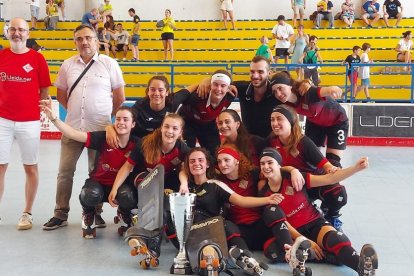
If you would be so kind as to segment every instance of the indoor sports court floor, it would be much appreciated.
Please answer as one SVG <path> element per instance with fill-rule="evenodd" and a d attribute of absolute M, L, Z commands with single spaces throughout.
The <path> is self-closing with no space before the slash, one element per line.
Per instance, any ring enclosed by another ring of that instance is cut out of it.
<path fill-rule="evenodd" d="M 5 192 L 0 208 L 0 275 L 168 275 L 170 266 L 176 251 L 171 244 L 163 244 L 160 267 L 146 271 L 138 267 L 138 257 L 129 256 L 129 248 L 117 234 L 117 226 L 113 224 L 114 209 L 105 203 L 103 216 L 107 223 L 107 228 L 97 230 L 97 238 L 93 240 L 84 240 L 81 235 L 81 208 L 77 197 L 87 175 L 87 165 L 85 153 L 81 158 L 75 178 L 69 221 L 69 226 L 53 231 L 43 231 L 41 226 L 52 216 L 55 199 L 56 179 L 60 146 L 59 141 L 43 140 L 41 144 L 40 166 L 40 186 L 33 211 L 34 219 L 33 229 L 25 231 L 16 231 L 16 225 L 23 207 L 24 185 L 24 177 L 17 148 L 14 144 L 12 155 L 13 159 L 7 172 Z M 368 147 L 349 146 L 342 161 L 345 166 L 352 164 L 361 156 L 369 156 L 370 168 L 344 182 L 348 192 L 348 204 L 343 210 L 344 231 L 351 239 L 355 248 L 359 250 L 364 243 L 373 243 L 379 255 L 379 269 L 376 275 L 391 276 L 413 275 L 414 251 L 414 222 L 413 218 L 414 204 L 414 148 Z M 328 276 L 357 275 L 346 266 L 339 267 L 330 265 L 310 263 L 315 275 Z M 286 264 L 271 265 L 265 275 L 291 275 L 291 271 Z M 256 252 L 257 258 L 262 258 L 262 253 Z"/>

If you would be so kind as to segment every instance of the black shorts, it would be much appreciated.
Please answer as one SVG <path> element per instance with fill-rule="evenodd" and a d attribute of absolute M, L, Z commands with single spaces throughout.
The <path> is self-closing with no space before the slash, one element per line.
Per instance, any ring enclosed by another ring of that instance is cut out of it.
<path fill-rule="evenodd" d="M 329 127 L 319 126 L 307 120 L 305 126 L 305 135 L 309 137 L 318 147 L 322 147 L 326 144 L 328 149 L 329 148 L 341 150 L 346 150 L 346 145 L 348 134 L 349 124 L 348 120 L 341 123 L 337 125 L 331 126 Z"/>
<path fill-rule="evenodd" d="M 393 19 L 397 19 L 398 15 L 398 13 L 388 13 L 388 18 L 390 19 L 395 18 Z"/>
<path fill-rule="evenodd" d="M 174 33 L 166 32 L 164 33 L 162 33 L 161 36 L 162 40 L 174 40 Z"/>
<path fill-rule="evenodd" d="M 116 46 L 115 44 L 116 51 L 124 51 L 124 46 L 127 46 L 124 44 L 117 44 Z"/>
<path fill-rule="evenodd" d="M 276 48 L 276 56 L 279 57 L 284 57 L 289 56 L 288 49 L 289 48 Z"/>
<path fill-rule="evenodd" d="M 297 231 L 304 236 L 313 241 L 316 242 L 319 234 L 323 226 L 331 226 L 331 224 L 322 217 L 319 218 L 305 225 L 298 228 Z"/>
<path fill-rule="evenodd" d="M 105 50 L 105 46 L 101 44 L 100 46 L 99 44 L 99 49 L 100 51 L 104 51 Z"/>

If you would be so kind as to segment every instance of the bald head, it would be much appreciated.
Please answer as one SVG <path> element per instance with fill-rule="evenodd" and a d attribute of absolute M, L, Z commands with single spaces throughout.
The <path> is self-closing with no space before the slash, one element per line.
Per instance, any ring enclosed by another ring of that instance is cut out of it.
<path fill-rule="evenodd" d="M 11 27 L 15 25 L 21 27 L 19 28 L 23 28 L 27 30 L 29 29 L 29 25 L 28 24 L 24 19 L 16 17 L 16 18 L 11 19 L 10 23 L 9 24 L 10 28 Z"/>
<path fill-rule="evenodd" d="M 23 19 L 21 18 L 13 18 L 10 22 L 8 32 L 8 36 L 11 50 L 15 53 L 24 53 L 28 51 L 30 50 L 26 47 L 26 42 L 29 36 L 29 26 L 27 22 Z"/>

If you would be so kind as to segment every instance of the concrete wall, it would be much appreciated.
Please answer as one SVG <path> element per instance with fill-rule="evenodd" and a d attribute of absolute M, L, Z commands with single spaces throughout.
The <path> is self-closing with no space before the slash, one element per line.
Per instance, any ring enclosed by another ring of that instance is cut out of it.
<path fill-rule="evenodd" d="M 114 8 L 114 20 L 130 20 L 127 11 L 131 7 L 135 9 L 142 20 L 158 20 L 163 18 L 165 8 L 171 9 L 173 18 L 177 20 L 193 19 L 220 19 L 219 5 L 221 0 L 112 0 L 111 2 Z M 236 19 L 275 19 L 279 14 L 283 14 L 288 18 L 292 18 L 292 11 L 290 5 L 290 0 L 234 0 L 235 14 Z M 3 14 L 6 20 L 18 16 L 28 19 L 30 18 L 29 0 L 3 0 L 4 4 L 3 10 Z M 80 20 L 86 8 L 103 3 L 103 0 L 66 0 L 66 17 L 70 20 Z M 404 7 L 404 17 L 414 17 L 414 1 L 400 0 Z M 316 9 L 316 4 L 318 0 L 307 0 L 307 5 L 306 14 L 307 16 Z M 340 11 L 340 6 L 343 0 L 333 0 L 334 8 L 334 13 Z M 41 18 L 45 13 L 45 1 L 41 0 Z M 354 4 L 360 7 L 365 0 L 353 0 Z M 382 5 L 384 0 L 378 1 Z"/>

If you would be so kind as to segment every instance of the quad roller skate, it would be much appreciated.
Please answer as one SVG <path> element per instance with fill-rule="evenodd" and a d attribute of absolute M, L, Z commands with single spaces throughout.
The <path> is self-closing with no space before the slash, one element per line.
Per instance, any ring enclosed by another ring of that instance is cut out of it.
<path fill-rule="evenodd" d="M 263 275 L 264 271 L 268 269 L 268 265 L 264 263 L 260 262 L 253 258 L 253 254 L 249 251 L 247 250 L 243 250 L 237 247 L 233 247 L 229 250 L 229 254 L 233 262 L 239 267 L 248 273 L 248 274 L 257 276 L 258 275 Z"/>
<path fill-rule="evenodd" d="M 223 256 L 220 247 L 216 244 L 208 244 L 200 249 L 198 258 L 199 262 L 199 268 L 198 275 L 213 276 L 218 276 L 220 271 L 224 269 L 223 261 L 222 263 Z"/>
<path fill-rule="evenodd" d="M 299 276 L 303 274 L 306 276 L 311 276 L 312 272 L 311 268 L 305 266 L 305 262 L 307 261 L 310 256 L 310 252 L 311 244 L 309 240 L 302 236 L 297 238 L 292 246 L 288 245 L 285 245 L 286 255 L 286 260 L 291 268 L 293 269 L 293 276 Z"/>
<path fill-rule="evenodd" d="M 378 269 L 378 257 L 375 250 L 371 244 L 366 244 L 361 248 L 360 258 L 358 275 L 361 276 L 374 276 L 375 274 L 375 270 Z"/>
<path fill-rule="evenodd" d="M 136 256 L 141 255 L 145 257 L 138 263 L 143 269 L 147 269 L 151 267 L 158 267 L 159 263 L 160 248 L 161 240 L 161 231 L 150 231 L 140 228 L 135 227 L 131 227 L 126 231 L 125 236 L 125 240 L 131 248 L 130 252 L 131 256 Z"/>
<path fill-rule="evenodd" d="M 91 213 L 83 212 L 82 215 L 82 234 L 85 239 L 94 239 L 96 236 L 95 213 Z"/>

